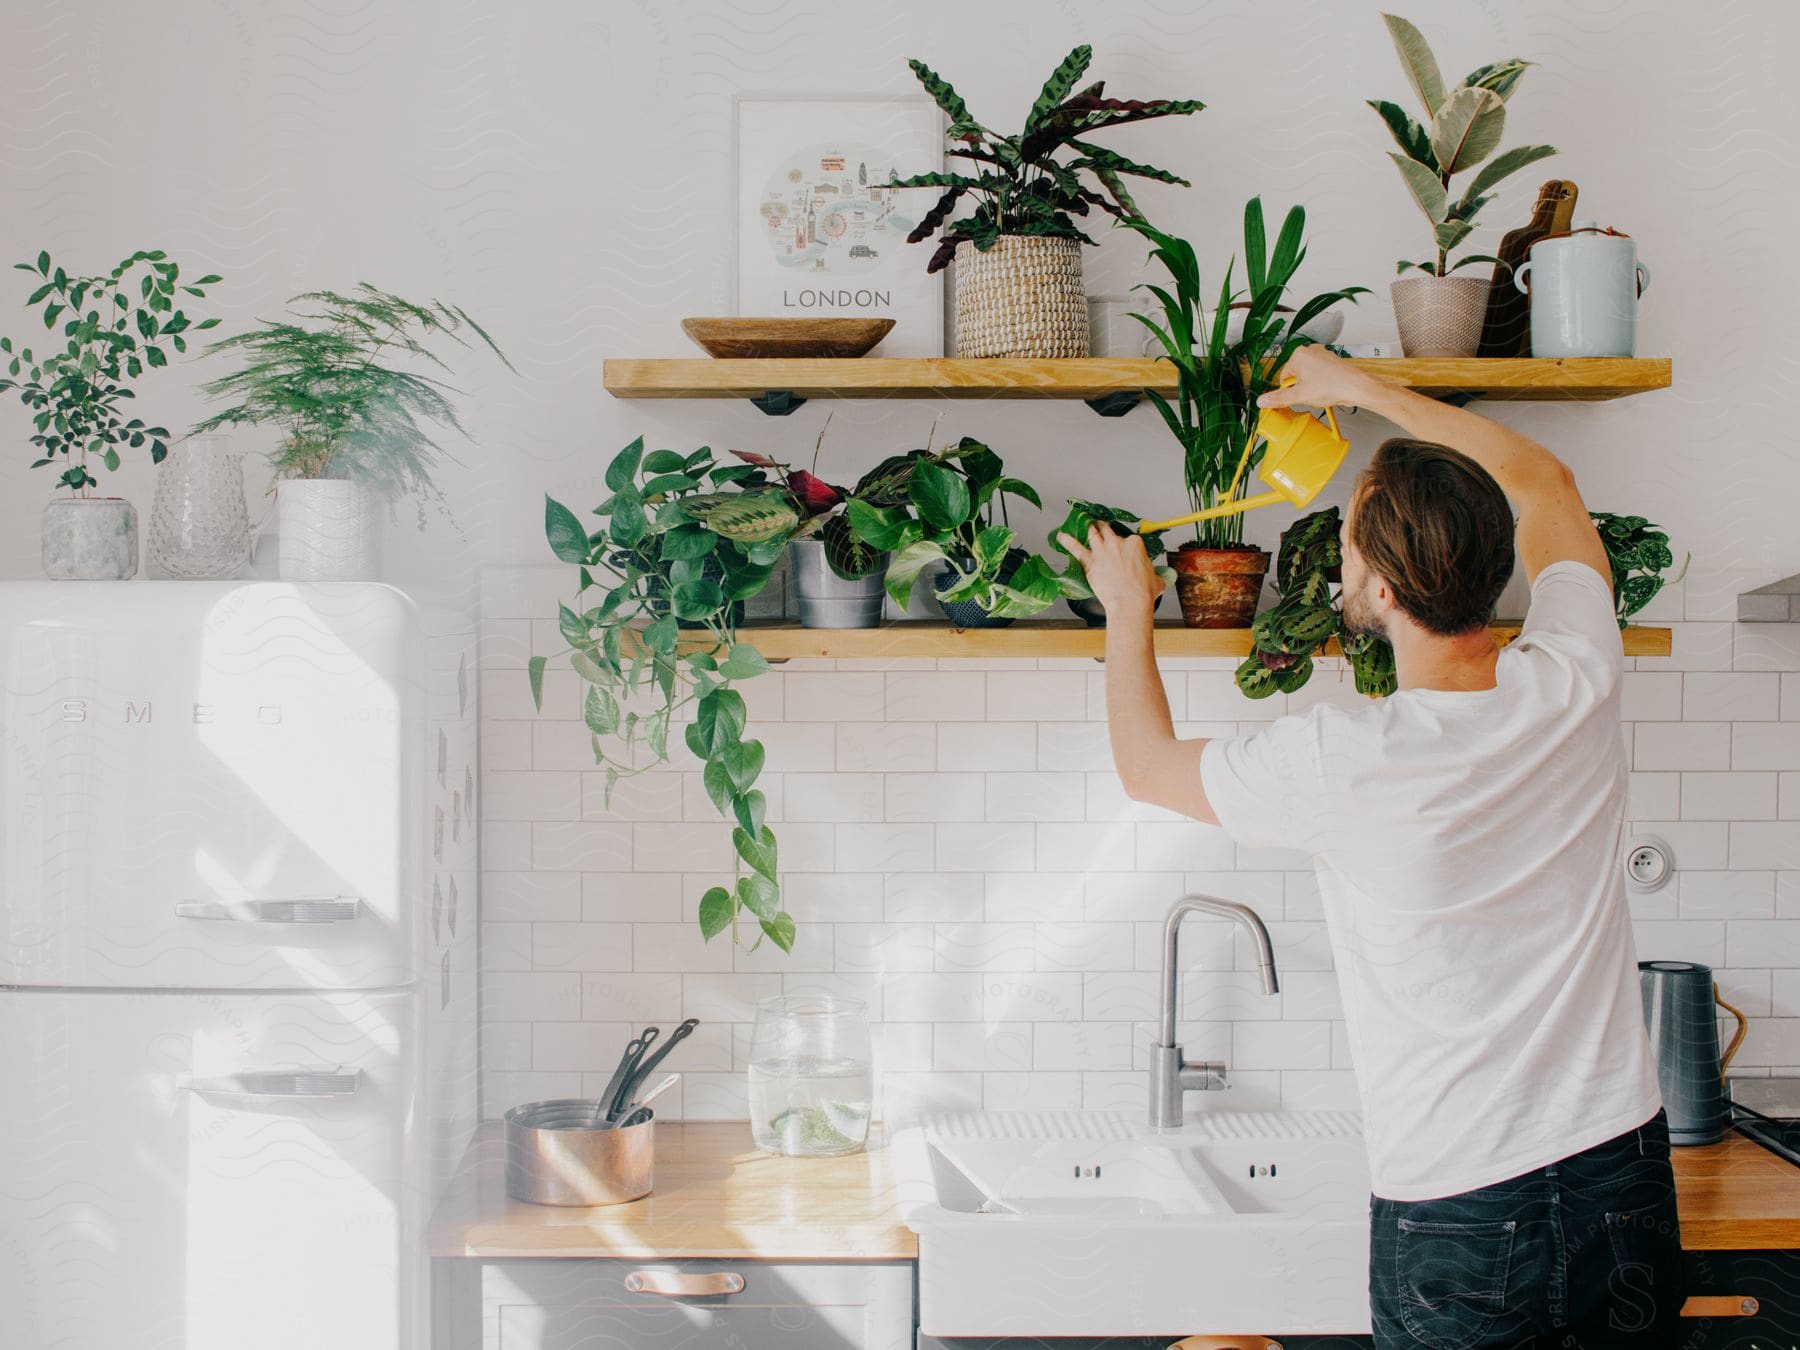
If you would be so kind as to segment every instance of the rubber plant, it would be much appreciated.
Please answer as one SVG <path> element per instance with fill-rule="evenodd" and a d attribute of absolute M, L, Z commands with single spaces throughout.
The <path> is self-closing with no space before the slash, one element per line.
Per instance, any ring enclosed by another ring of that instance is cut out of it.
<path fill-rule="evenodd" d="M 1139 283 L 1159 302 L 1161 322 L 1145 314 L 1133 315 L 1157 337 L 1163 358 L 1175 365 L 1176 394 L 1173 400 L 1154 390 L 1145 391 L 1182 448 L 1184 480 L 1191 510 L 1197 511 L 1246 496 L 1262 450 L 1254 441 L 1258 416 L 1257 397 L 1275 386 L 1277 372 L 1295 349 L 1311 340 L 1300 335 L 1306 324 L 1335 305 L 1368 292 L 1356 285 L 1314 295 L 1289 314 L 1277 310 L 1305 257 L 1305 210 L 1296 204 L 1284 218 L 1272 251 L 1268 248 L 1261 200 L 1253 197 L 1244 210 L 1244 291 L 1233 290 L 1235 259 L 1227 265 L 1209 323 L 1203 322 L 1200 270 L 1192 244 L 1142 220 L 1124 222 L 1152 243 L 1150 255 L 1167 271 L 1169 284 Z M 1243 546 L 1244 516 L 1240 512 L 1196 524 L 1196 542 L 1204 549 L 1231 549 Z M 1240 296 L 1248 303 L 1238 341 L 1226 342 L 1231 306 Z"/>
<path fill-rule="evenodd" d="M 961 241 L 986 252 L 1004 235 L 1072 238 L 1091 245 L 1095 242 L 1076 223 L 1094 208 L 1121 220 L 1143 218 L 1123 179 L 1134 176 L 1188 187 L 1188 181 L 1166 170 L 1133 161 L 1085 138 L 1118 125 L 1201 111 L 1205 105 L 1197 100 L 1123 100 L 1105 97 L 1103 80 L 1075 89 L 1093 59 L 1091 46 L 1076 46 L 1048 78 L 1017 134 L 1000 135 L 975 120 L 965 101 L 948 82 L 918 59 L 908 66 L 948 119 L 946 154 L 969 162 L 968 172 L 931 171 L 896 181 L 892 187 L 942 189 L 937 201 L 907 238 L 916 244 L 943 230 L 926 268 L 930 274 L 947 267 Z M 957 220 L 950 219 L 967 198 L 973 210 Z"/>
<path fill-rule="evenodd" d="M 1624 630 L 1630 617 L 1644 608 L 1669 581 L 1678 581 L 1685 575 L 1691 555 L 1684 559 L 1681 571 L 1670 579 L 1662 574 L 1675 563 L 1668 535 L 1642 516 L 1590 512 L 1608 557 L 1619 625 Z"/>
<path fill-rule="evenodd" d="M 1492 189 L 1516 171 L 1556 153 L 1554 146 L 1542 144 L 1519 146 L 1491 158 L 1503 135 L 1507 101 L 1531 63 L 1515 57 L 1477 68 L 1455 88 L 1447 90 L 1433 51 L 1415 25 L 1397 15 L 1382 15 L 1407 79 L 1426 116 L 1423 125 L 1392 101 L 1368 100 L 1397 142 L 1398 152 L 1389 152 L 1412 197 L 1432 227 L 1437 259 L 1423 262 L 1399 261 L 1398 273 L 1413 267 L 1440 278 L 1470 263 L 1500 261 L 1488 254 L 1468 254 L 1450 264 L 1449 253 L 1466 239 L 1481 208 L 1491 200 Z M 1450 197 L 1451 179 L 1486 161 L 1460 197 Z"/>
<path fill-rule="evenodd" d="M 680 714 L 692 713 L 681 734 L 700 764 L 704 789 L 720 815 L 731 821 L 735 856 L 732 883 L 708 888 L 698 901 L 698 921 L 706 940 L 728 929 L 738 939 L 738 919 L 747 911 L 761 930 L 750 950 L 766 939 L 791 952 L 796 925 L 780 906 L 777 839 L 766 822 L 766 798 L 755 786 L 764 765 L 764 745 L 746 735 L 746 704 L 736 685 L 769 670 L 760 652 L 736 633 L 738 605 L 764 587 L 800 515 L 757 464 L 720 465 L 706 446 L 687 454 L 661 448 L 646 454 L 641 436 L 614 456 L 604 473 L 609 496 L 592 512 L 602 523 L 591 532 L 568 507 L 546 496 L 545 531 L 552 553 L 579 569 L 575 600 L 559 607 L 559 628 L 570 664 L 586 685 L 582 710 L 597 764 L 604 766 L 607 803 L 618 781 L 668 762 L 668 739 Z M 534 701 L 541 709 L 547 656 L 534 656 L 527 667 Z"/>
<path fill-rule="evenodd" d="M 1043 611 L 1065 593 L 1064 580 L 1046 560 L 1015 546 L 1016 534 L 1007 520 L 1006 497 L 1016 497 L 1042 509 L 1039 495 L 1030 485 L 1005 473 L 1001 457 L 981 441 L 966 436 L 938 453 L 919 449 L 886 459 L 865 477 L 868 493 L 852 497 L 847 508 L 851 529 L 872 548 L 893 552 L 884 583 L 890 597 L 905 611 L 917 576 L 932 563 L 947 563 L 958 573 L 957 580 L 935 592 L 939 601 L 971 600 L 990 617 L 1015 620 Z"/>
<path fill-rule="evenodd" d="M 161 250 L 135 252 L 103 276 L 71 276 L 43 250 L 34 261 L 14 264 L 39 280 L 25 305 L 43 307 L 41 318 L 53 351 L 0 336 L 0 392 L 15 390 L 33 416 L 34 434 L 28 439 L 38 452 L 32 468 L 64 463 L 57 484 L 83 495 L 99 483 L 92 472 L 96 462 L 113 471 L 121 465 L 120 446 L 135 449 L 148 444 L 153 464 L 166 458 L 168 429 L 123 416 L 122 404 L 136 396 L 129 384 L 147 370 L 168 366 L 168 348 L 185 353 L 188 334 L 216 327 L 217 317 L 192 323 L 179 305 L 178 293 L 204 299 L 204 288 L 222 279 L 214 274 L 181 283 L 179 266 Z"/>
<path fill-rule="evenodd" d="M 1237 687 L 1251 699 L 1263 699 L 1277 692 L 1292 693 L 1305 685 L 1313 673 L 1314 657 L 1335 637 L 1352 671 L 1357 691 L 1366 695 L 1385 697 L 1398 687 L 1392 647 L 1378 635 L 1345 631 L 1338 597 L 1332 591 L 1342 565 L 1339 508 L 1333 507 L 1299 518 L 1283 533 L 1277 556 L 1277 603 L 1258 614 L 1251 627 L 1253 650 L 1235 672 Z"/>

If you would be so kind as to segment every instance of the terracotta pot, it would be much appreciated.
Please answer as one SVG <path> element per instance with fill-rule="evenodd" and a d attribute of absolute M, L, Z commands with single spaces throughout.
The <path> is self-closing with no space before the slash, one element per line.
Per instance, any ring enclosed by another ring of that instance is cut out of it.
<path fill-rule="evenodd" d="M 1455 275 L 1441 278 L 1426 274 L 1390 282 L 1390 293 L 1403 354 L 1410 358 L 1458 358 L 1474 356 L 1478 350 L 1491 284 L 1490 278 Z"/>
<path fill-rule="evenodd" d="M 1177 575 L 1176 586 L 1184 623 L 1190 628 L 1247 629 L 1255 616 L 1264 578 L 1271 564 L 1270 552 L 1251 546 L 1217 549 L 1186 545 L 1168 555 Z"/>

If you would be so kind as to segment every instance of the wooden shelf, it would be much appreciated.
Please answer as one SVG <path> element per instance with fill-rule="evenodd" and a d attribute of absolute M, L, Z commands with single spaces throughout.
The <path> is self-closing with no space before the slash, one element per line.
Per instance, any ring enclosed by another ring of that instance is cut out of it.
<path fill-rule="evenodd" d="M 1086 400 L 1104 414 L 1127 411 L 1144 389 L 1173 394 L 1172 368 L 1167 361 L 1145 358 L 1101 358 L 1049 360 L 892 358 L 725 360 L 683 359 L 611 359 L 604 361 L 604 387 L 616 397 L 674 399 L 749 398 L 772 414 L 790 411 L 808 398 L 1034 398 Z M 1380 359 L 1357 359 L 1356 364 L 1382 377 L 1436 397 L 1555 401 L 1599 401 L 1670 387 L 1673 366 L 1669 358 L 1512 359 Z"/>
<path fill-rule="evenodd" d="M 920 620 L 887 624 L 873 629 L 813 629 L 790 625 L 740 625 L 739 638 L 751 642 L 769 661 L 811 657 L 837 659 L 1017 658 L 1098 657 L 1103 654 L 1105 630 L 1073 622 L 1021 621 L 1009 627 L 957 629 L 945 623 Z M 1157 654 L 1167 657 L 1244 657 L 1251 649 L 1250 633 L 1244 629 L 1190 629 L 1177 624 L 1161 624 L 1154 629 Z M 1668 656 L 1671 651 L 1671 629 L 1632 626 L 1623 633 L 1626 656 Z M 1517 625 L 1496 625 L 1492 630 L 1503 643 L 1511 641 L 1521 631 Z M 1335 642 L 1327 654 L 1339 654 Z"/>

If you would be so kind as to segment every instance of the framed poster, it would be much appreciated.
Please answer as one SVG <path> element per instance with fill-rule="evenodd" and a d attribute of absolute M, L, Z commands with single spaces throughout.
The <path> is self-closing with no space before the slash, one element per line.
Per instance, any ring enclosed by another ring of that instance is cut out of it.
<path fill-rule="evenodd" d="M 929 97 L 745 96 L 736 99 L 737 183 L 735 198 L 737 313 L 744 317 L 892 317 L 896 326 L 871 354 L 879 356 L 930 357 L 943 355 L 944 273 L 926 275 L 931 244 L 908 245 L 905 238 L 941 195 L 929 188 L 897 189 L 888 185 L 902 178 L 944 167 L 944 117 Z"/>

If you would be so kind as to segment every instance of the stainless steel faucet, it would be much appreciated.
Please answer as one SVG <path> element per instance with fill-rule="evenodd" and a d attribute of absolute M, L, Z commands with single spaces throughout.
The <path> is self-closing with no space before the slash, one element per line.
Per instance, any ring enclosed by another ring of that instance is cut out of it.
<path fill-rule="evenodd" d="M 1255 911 L 1246 905 L 1197 895 L 1184 896 L 1172 906 L 1165 920 L 1162 949 L 1159 1040 L 1151 1046 L 1149 1097 L 1149 1120 L 1154 1129 L 1179 1128 L 1182 1124 L 1185 1092 L 1215 1090 L 1228 1086 L 1226 1065 L 1215 1061 L 1190 1062 L 1185 1059 L 1182 1046 L 1175 1042 L 1179 1003 L 1177 941 L 1181 922 L 1193 912 L 1231 919 L 1245 929 L 1255 944 L 1263 993 L 1270 996 L 1278 991 L 1276 964 L 1267 928 Z"/>

